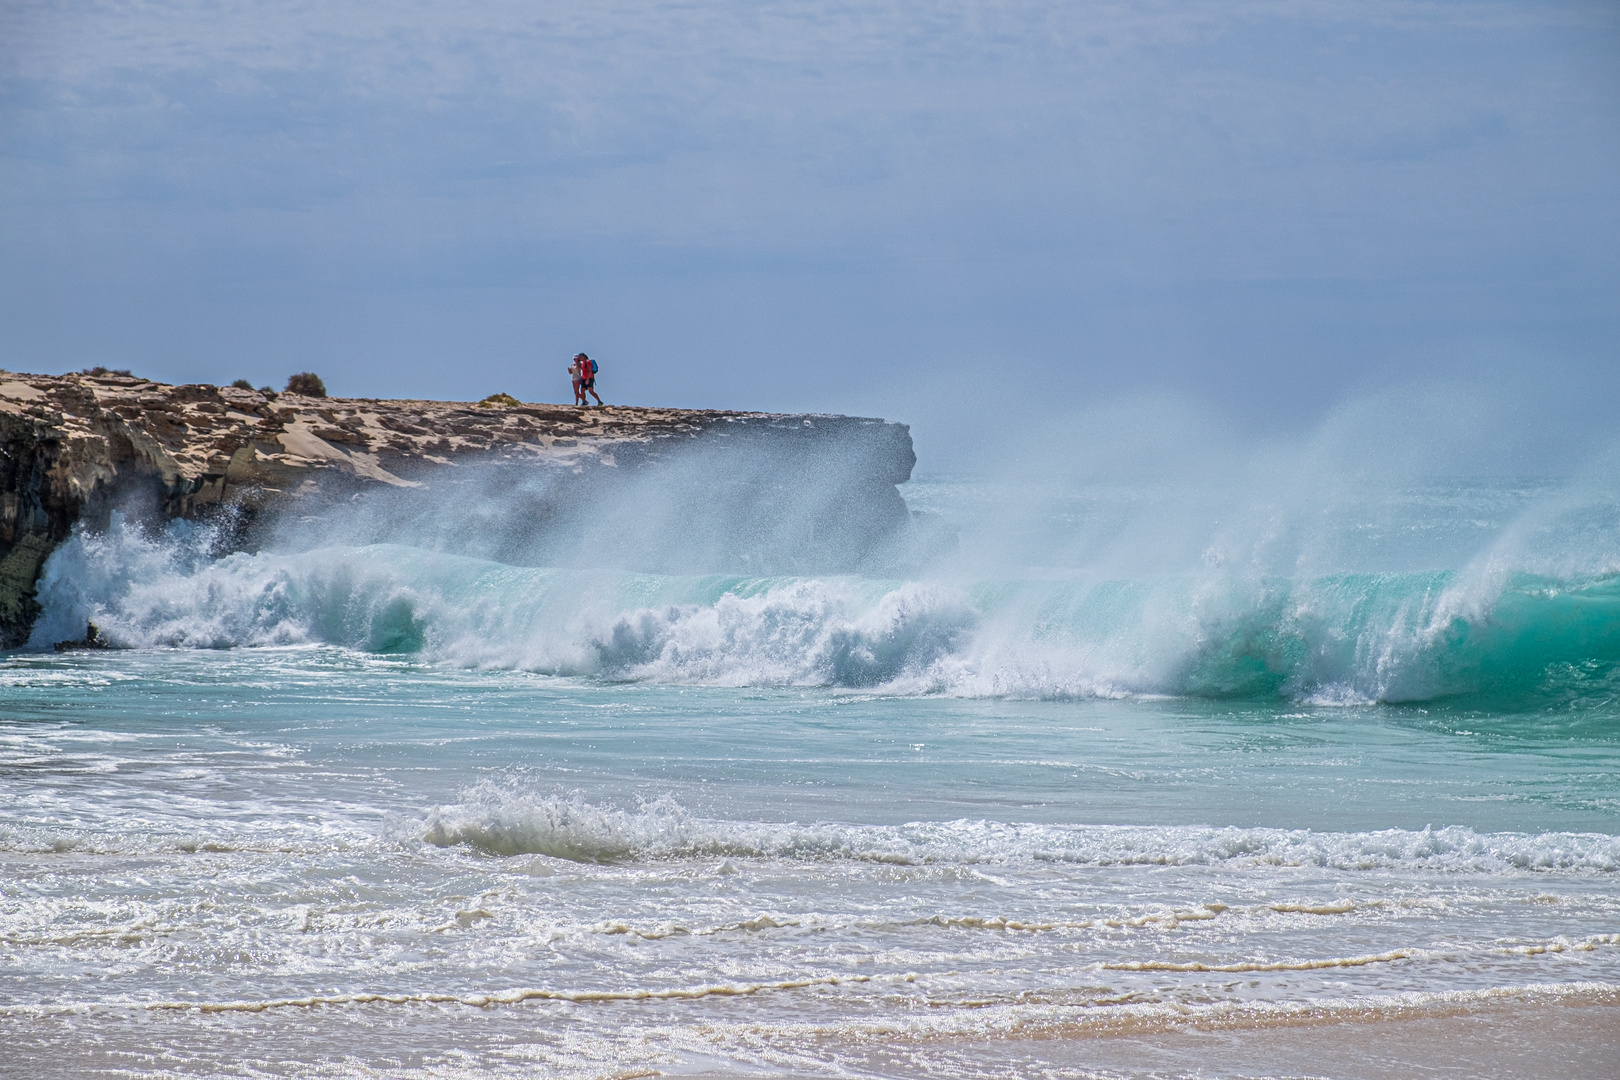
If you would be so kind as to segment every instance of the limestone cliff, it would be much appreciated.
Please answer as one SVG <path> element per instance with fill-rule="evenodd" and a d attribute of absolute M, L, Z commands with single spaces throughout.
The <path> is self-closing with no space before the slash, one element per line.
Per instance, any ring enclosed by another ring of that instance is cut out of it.
<path fill-rule="evenodd" d="M 905 426 L 864 418 L 620 407 L 496 406 L 426 401 L 314 398 L 204 385 L 171 386 L 117 375 L 48 376 L 0 373 L 0 648 L 23 645 L 39 610 L 33 593 L 44 560 L 78 523 L 102 528 L 113 509 L 156 519 L 217 515 L 230 518 L 232 544 L 252 547 L 291 508 L 317 508 L 384 497 L 397 512 L 377 519 L 385 540 L 387 528 L 414 530 L 496 493 L 521 501 L 523 528 L 486 529 L 465 538 L 468 552 L 520 561 L 580 557 L 581 545 L 560 540 L 614 493 L 666 491 L 660 515 L 630 509 L 592 534 L 595 551 L 647 569 L 781 571 L 853 569 L 910 525 L 896 485 L 908 479 L 915 460 Z M 435 534 L 456 537 L 441 519 Z"/>

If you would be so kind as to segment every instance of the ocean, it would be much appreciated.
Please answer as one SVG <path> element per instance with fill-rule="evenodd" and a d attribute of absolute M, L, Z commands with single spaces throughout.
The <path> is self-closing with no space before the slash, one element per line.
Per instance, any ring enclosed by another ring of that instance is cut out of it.
<path fill-rule="evenodd" d="M 469 554 L 452 531 L 378 538 L 315 519 L 258 552 L 223 554 L 213 529 L 186 523 L 75 534 L 47 564 L 32 647 L 0 657 L 0 1074 L 21 1077 L 635 1077 L 1608 1076 L 1620 1071 L 1620 491 L 1601 478 L 1306 483 L 1285 491 L 1149 482 L 1003 482 L 936 475 L 901 487 L 910 506 L 957 532 L 955 548 L 916 565 L 834 576 L 678 576 L 588 565 L 516 566 Z M 117 650 L 55 653 L 92 618 Z"/>

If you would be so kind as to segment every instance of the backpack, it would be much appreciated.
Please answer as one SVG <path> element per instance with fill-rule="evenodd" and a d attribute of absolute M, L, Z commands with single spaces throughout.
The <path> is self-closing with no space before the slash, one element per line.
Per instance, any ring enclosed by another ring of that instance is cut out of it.
<path fill-rule="evenodd" d="M 596 360 L 592 359 L 590 362 L 590 373 L 593 377 L 597 374 L 599 367 Z"/>

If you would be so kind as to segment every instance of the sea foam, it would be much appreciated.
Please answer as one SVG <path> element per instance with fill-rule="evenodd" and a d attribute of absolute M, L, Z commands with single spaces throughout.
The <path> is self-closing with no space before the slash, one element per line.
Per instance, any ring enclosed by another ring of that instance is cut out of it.
<path fill-rule="evenodd" d="M 422 822 L 419 838 L 436 847 L 466 846 L 495 855 L 536 854 L 583 862 L 694 858 L 777 858 L 799 860 L 847 860 L 907 865 L 1008 865 L 1046 863 L 1099 866 L 1305 866 L 1347 871 L 1390 870 L 1488 873 L 1559 870 L 1607 874 L 1620 871 L 1620 837 L 1582 833 L 1482 833 L 1462 826 L 1344 833 L 1274 828 L 1059 825 L 967 819 L 883 825 L 716 820 L 695 817 L 668 797 L 630 811 L 563 796 L 539 797 L 488 786 L 470 792 L 463 803 L 434 807 Z"/>
<path fill-rule="evenodd" d="M 388 543 L 211 557 L 214 538 L 208 529 L 180 522 L 157 534 L 120 522 L 103 534 L 78 533 L 50 557 L 38 592 L 44 611 L 31 642 L 36 649 L 80 635 L 90 619 L 114 645 L 126 647 L 236 648 L 318 642 L 457 665 L 672 684 L 881 688 L 888 692 L 1033 697 L 1148 695 L 1290 699 L 1319 704 L 1422 701 L 1471 695 L 1532 705 L 1607 698 L 1620 689 L 1620 575 L 1605 573 L 1555 577 L 1497 570 L 1343 574 L 1308 578 L 1256 577 L 1227 572 L 1142 579 L 885 580 L 854 577 L 799 578 L 701 577 L 513 566 Z"/>

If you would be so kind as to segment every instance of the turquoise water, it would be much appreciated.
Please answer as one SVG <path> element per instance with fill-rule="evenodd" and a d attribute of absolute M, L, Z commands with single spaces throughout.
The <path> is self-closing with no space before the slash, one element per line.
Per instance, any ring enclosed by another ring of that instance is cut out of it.
<path fill-rule="evenodd" d="M 1232 524 L 1196 529 L 1197 501 L 1137 490 L 1069 493 L 1020 518 L 994 509 L 1005 493 L 941 480 L 907 497 L 962 524 L 958 554 L 903 578 L 696 578 L 504 565 L 402 543 L 331 543 L 214 559 L 206 529 L 77 537 L 52 560 L 37 645 L 76 634 L 89 616 L 124 650 L 70 655 L 28 650 L 0 658 L 0 1000 L 16 1075 L 87 1075 L 622 1075 L 644 1070 L 762 1075 L 1007 1075 L 1057 1054 L 1050 1036 L 1207 1023 L 1253 1028 L 1287 1020 L 1611 1002 L 1620 985 L 1620 583 L 1614 500 L 1538 485 L 1460 485 Z M 1158 1062 L 1152 1074 L 1225 1075 L 1204 1060 Z"/>

